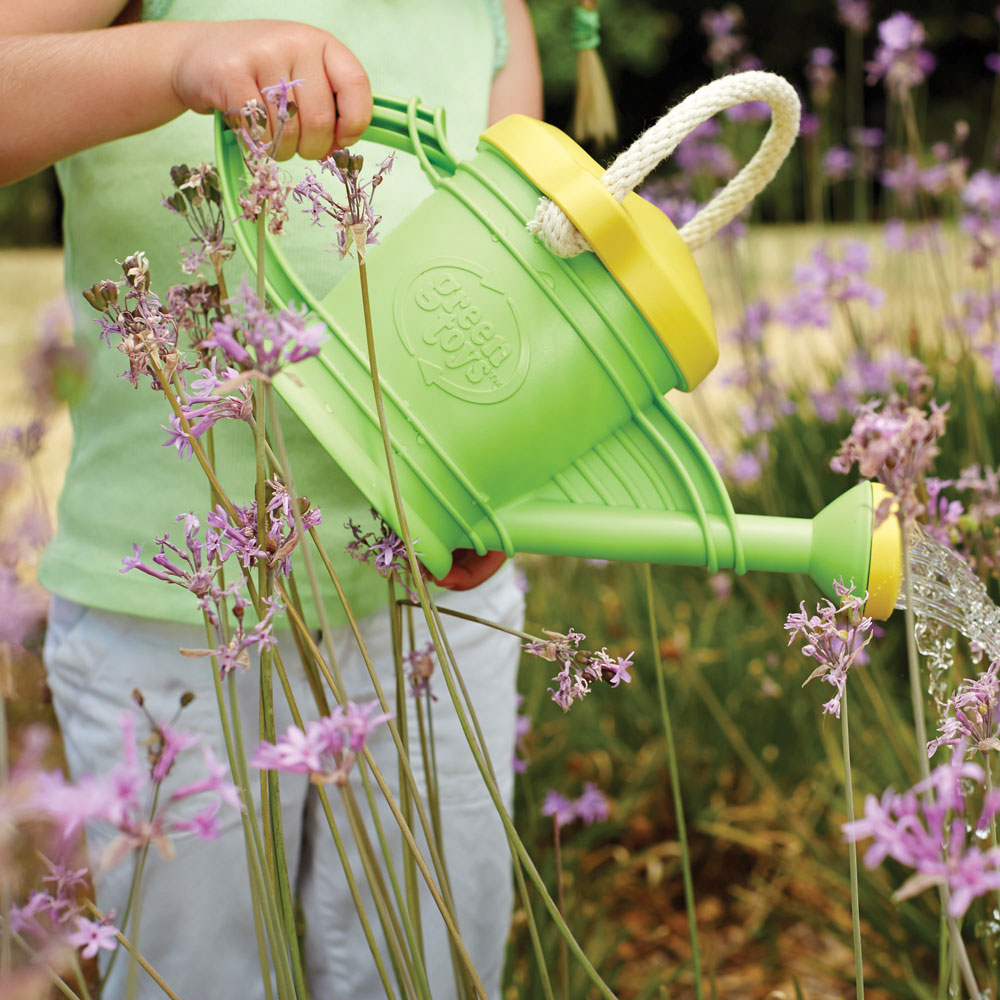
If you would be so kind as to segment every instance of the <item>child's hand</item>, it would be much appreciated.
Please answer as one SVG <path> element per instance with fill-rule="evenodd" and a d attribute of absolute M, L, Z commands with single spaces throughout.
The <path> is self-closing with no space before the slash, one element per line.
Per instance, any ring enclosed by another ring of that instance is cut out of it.
<path fill-rule="evenodd" d="M 261 89 L 281 81 L 302 80 L 292 93 L 298 113 L 287 123 L 276 158 L 285 160 L 296 153 L 312 161 L 326 157 L 333 147 L 350 145 L 357 140 L 370 122 L 372 111 L 371 89 L 366 73 L 352 52 L 329 33 L 308 25 L 288 21 L 250 20 L 246 21 L 193 23 L 188 43 L 181 47 L 175 60 L 171 81 L 175 94 L 186 107 L 200 113 L 234 111 L 253 98 L 262 103 Z M 273 128 L 275 107 L 268 102 L 269 124 Z"/>
<path fill-rule="evenodd" d="M 458 549 L 453 552 L 453 563 L 447 574 L 440 579 L 434 578 L 434 582 L 444 588 L 455 591 L 462 591 L 472 589 L 484 582 L 496 573 L 506 560 L 506 555 L 501 551 L 489 551 L 481 557 L 470 549 Z"/>

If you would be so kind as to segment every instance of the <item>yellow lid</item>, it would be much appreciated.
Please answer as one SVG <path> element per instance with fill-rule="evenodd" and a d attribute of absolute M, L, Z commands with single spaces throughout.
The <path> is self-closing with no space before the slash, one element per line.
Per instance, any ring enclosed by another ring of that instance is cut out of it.
<path fill-rule="evenodd" d="M 529 181 L 563 210 L 662 341 L 682 376 L 684 390 L 693 389 L 714 367 L 718 358 L 718 346 L 707 295 L 691 253 L 664 212 L 631 191 L 620 204 L 600 180 L 605 170 L 566 134 L 551 125 L 520 115 L 511 115 L 494 124 L 481 136 L 521 170 Z"/>
<path fill-rule="evenodd" d="M 895 513 L 891 514 L 873 531 L 868 584 L 868 599 L 865 609 L 866 614 L 878 620 L 885 620 L 891 615 L 899 595 L 902 581 L 902 546 L 900 525 Z M 872 482 L 873 511 L 877 510 L 882 502 L 894 495 L 880 483 Z"/>

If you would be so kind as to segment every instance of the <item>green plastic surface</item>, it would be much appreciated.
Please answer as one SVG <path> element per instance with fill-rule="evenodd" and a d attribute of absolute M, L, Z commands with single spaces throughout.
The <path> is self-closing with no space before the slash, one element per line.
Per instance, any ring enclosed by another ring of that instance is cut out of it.
<path fill-rule="evenodd" d="M 681 382 L 669 352 L 597 257 L 589 252 L 567 260 L 550 254 L 526 229 L 540 193 L 504 155 L 486 142 L 468 162 L 455 163 L 448 151 L 441 112 L 422 109 L 417 102 L 379 97 L 371 129 L 364 136 L 416 153 L 437 186 L 369 255 L 367 269 L 383 396 L 404 500 L 419 557 L 436 577 L 448 571 L 453 549 L 549 552 L 696 565 L 809 572 L 828 594 L 834 576 L 854 576 L 870 548 L 870 492 L 867 530 L 856 515 L 854 490 L 813 520 L 737 516 L 718 473 L 700 442 L 663 396 Z M 394 512 L 371 385 L 360 297 L 355 282 L 341 282 L 320 302 L 303 286 L 269 236 L 265 271 L 269 295 L 280 304 L 302 303 L 331 329 L 319 357 L 295 366 L 294 377 L 278 377 L 277 390 L 376 509 L 393 524 Z M 227 213 L 234 219 L 243 163 L 235 138 L 217 121 L 217 153 Z M 257 233 L 251 223 L 235 223 L 236 239 L 253 267 Z M 815 533 L 817 524 L 833 532 L 828 544 Z"/>

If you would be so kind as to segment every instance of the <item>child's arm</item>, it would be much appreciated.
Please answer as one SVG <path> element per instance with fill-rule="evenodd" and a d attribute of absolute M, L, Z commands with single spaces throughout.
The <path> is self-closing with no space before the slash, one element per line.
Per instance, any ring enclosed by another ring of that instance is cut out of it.
<path fill-rule="evenodd" d="M 490 97 L 489 118 L 490 124 L 512 113 L 519 113 L 541 119 L 543 115 L 542 88 L 541 74 L 535 37 L 530 17 L 524 0 L 503 0 L 510 43 L 506 62 L 495 78 Z"/>
<path fill-rule="evenodd" d="M 0 184 L 12 182 L 79 150 L 162 125 L 189 109 L 205 114 L 213 109 L 234 110 L 253 97 L 262 102 L 261 88 L 286 80 L 303 79 L 294 96 L 299 112 L 286 130 L 278 156 L 285 159 L 296 152 L 310 159 L 322 158 L 333 146 L 354 143 L 371 119 L 371 93 L 366 73 L 352 53 L 329 33 L 298 22 L 260 20 L 231 22 L 155 22 L 106 27 L 122 5 L 121 0 L 53 0 L 43 5 L 23 0 L 11 0 L 0 28 Z"/>

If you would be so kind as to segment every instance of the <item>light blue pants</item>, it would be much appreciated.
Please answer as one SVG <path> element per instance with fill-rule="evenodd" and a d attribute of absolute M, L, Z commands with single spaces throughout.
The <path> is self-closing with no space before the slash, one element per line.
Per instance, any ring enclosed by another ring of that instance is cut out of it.
<path fill-rule="evenodd" d="M 226 761 L 209 659 L 184 658 L 178 648 L 205 648 L 204 630 L 90 609 L 55 598 L 44 652 L 49 682 L 72 776 L 105 774 L 122 754 L 117 717 L 138 687 L 153 718 L 172 720 L 182 692 L 193 691 L 197 697 L 181 714 L 176 728 L 197 733 Z M 168 861 L 150 849 L 144 878 L 140 951 L 182 999 L 253 1000 L 264 997 L 251 908 L 241 820 L 233 809 L 223 806 L 224 830 L 219 840 L 204 843 L 190 835 L 177 838 L 175 860 Z M 434 732 L 447 865 L 463 939 L 491 997 L 498 997 L 512 902 L 510 857 L 503 829 L 460 727 L 439 668 L 432 677 Z M 312 786 L 300 775 L 282 775 L 281 801 L 288 870 L 305 912 L 307 975 L 314 1000 L 363 1000 L 384 996 L 326 819 Z M 445 618 L 447 635 L 479 716 L 504 800 L 512 801 L 517 638 L 458 618 Z M 443 595 L 440 604 L 518 629 L 523 617 L 523 599 L 509 564 L 475 591 Z M 438 911 L 421 881 L 423 930 L 429 983 L 435 1000 L 456 996 L 447 933 Z M 102 873 L 97 864 L 114 831 L 96 824 L 88 830 L 88 847 L 95 867 L 98 902 L 103 911 L 122 913 L 132 873 L 132 859 Z M 391 707 L 396 701 L 388 611 L 365 618 L 361 628 Z M 373 689 L 352 634 L 345 627 L 335 630 L 334 645 L 349 697 L 359 703 L 374 699 Z M 237 678 L 247 753 L 257 744 L 258 688 L 255 670 Z M 278 643 L 303 717 L 318 715 L 289 633 Z M 398 794 L 398 759 L 386 726 L 368 741 L 389 785 Z M 163 792 L 204 775 L 202 753 L 187 751 L 179 756 Z M 328 789 L 358 884 L 367 885 L 336 788 Z M 388 807 L 376 789 L 383 826 L 390 839 L 402 882 L 401 839 Z M 413 701 L 408 698 L 412 765 L 421 788 L 424 772 Z M 124 998 L 127 953 L 117 959 L 104 1000 Z M 292 721 L 276 680 L 276 728 L 280 732 Z M 164 994 L 139 970 L 140 998 L 159 998 Z M 356 772 L 351 776 L 374 842 L 373 826 Z M 428 640 L 420 611 L 416 611 L 418 649 Z M 368 917 L 381 942 L 377 915 L 366 891 Z"/>

